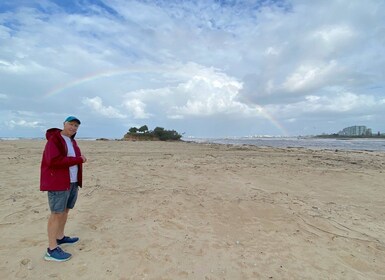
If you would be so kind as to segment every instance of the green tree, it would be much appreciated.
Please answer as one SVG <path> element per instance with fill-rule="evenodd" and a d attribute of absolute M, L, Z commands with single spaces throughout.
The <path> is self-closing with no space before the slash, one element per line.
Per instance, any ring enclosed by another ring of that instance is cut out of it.
<path fill-rule="evenodd" d="M 174 130 L 165 130 L 164 128 L 160 127 L 156 127 L 153 132 L 153 133 L 158 139 L 163 141 L 170 140 L 180 140 L 180 139 L 182 136 Z"/>
<path fill-rule="evenodd" d="M 145 125 L 141 126 L 138 130 L 140 132 L 144 133 L 148 132 L 148 128 L 147 125 Z"/>
<path fill-rule="evenodd" d="M 132 134 L 136 134 L 138 130 L 136 127 L 132 127 L 129 129 L 129 133 Z"/>

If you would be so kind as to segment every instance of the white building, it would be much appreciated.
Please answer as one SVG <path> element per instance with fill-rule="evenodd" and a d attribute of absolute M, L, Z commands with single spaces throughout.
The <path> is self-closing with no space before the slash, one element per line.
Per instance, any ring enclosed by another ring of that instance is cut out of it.
<path fill-rule="evenodd" d="M 365 126 L 353 126 L 345 128 L 342 131 L 338 132 L 338 135 L 345 136 L 365 136 L 372 135 L 372 131 Z"/>

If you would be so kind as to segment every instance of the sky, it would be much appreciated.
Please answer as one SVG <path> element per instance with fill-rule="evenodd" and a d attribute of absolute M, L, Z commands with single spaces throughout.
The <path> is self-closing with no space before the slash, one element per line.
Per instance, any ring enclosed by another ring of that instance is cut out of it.
<path fill-rule="evenodd" d="M 0 0 L 0 137 L 44 137 L 46 129 L 53 127 L 62 128 L 66 116 L 74 115 L 82 121 L 77 137 L 121 138 L 132 127 L 147 125 L 150 130 L 159 127 L 176 131 L 186 137 L 288 136 L 311 135 L 336 133 L 347 126 L 364 125 L 376 132 L 385 132 L 385 1 L 375 0 L 312 0 L 65 0 Z"/>

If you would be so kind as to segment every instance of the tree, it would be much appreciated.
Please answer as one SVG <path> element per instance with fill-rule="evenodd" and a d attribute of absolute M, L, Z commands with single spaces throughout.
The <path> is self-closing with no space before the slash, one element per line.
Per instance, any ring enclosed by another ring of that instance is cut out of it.
<path fill-rule="evenodd" d="M 159 138 L 159 140 L 165 141 L 168 140 L 180 140 L 180 139 L 182 136 L 174 130 L 165 130 L 164 128 L 160 127 L 156 127 L 153 132 L 155 136 Z"/>
<path fill-rule="evenodd" d="M 145 125 L 141 126 L 138 130 L 140 132 L 144 133 L 148 132 L 148 128 L 147 125 Z"/>
<path fill-rule="evenodd" d="M 133 134 L 137 133 L 138 129 L 136 127 L 132 127 L 129 129 L 129 133 L 132 134 Z"/>

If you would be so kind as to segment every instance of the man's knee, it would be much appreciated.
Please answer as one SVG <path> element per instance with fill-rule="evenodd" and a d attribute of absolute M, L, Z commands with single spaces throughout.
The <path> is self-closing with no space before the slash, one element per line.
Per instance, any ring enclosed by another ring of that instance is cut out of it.
<path fill-rule="evenodd" d="M 51 219 L 56 220 L 60 220 L 64 218 L 67 214 L 67 212 L 58 212 L 60 213 L 55 212 L 51 212 Z"/>

